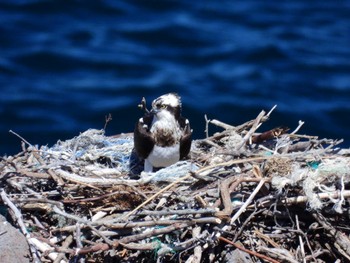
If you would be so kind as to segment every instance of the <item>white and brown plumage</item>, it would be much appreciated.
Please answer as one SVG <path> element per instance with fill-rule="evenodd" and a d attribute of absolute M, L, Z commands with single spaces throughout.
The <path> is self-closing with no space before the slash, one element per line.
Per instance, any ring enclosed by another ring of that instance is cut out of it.
<path fill-rule="evenodd" d="M 144 115 L 136 124 L 134 132 L 134 144 L 135 150 L 138 156 L 145 160 L 144 169 L 145 172 L 152 172 L 154 166 L 156 168 L 169 166 L 186 157 L 189 153 L 191 147 L 192 135 L 192 131 L 188 120 L 181 116 L 181 99 L 176 93 L 170 93 L 161 96 L 152 102 L 152 110 Z"/>

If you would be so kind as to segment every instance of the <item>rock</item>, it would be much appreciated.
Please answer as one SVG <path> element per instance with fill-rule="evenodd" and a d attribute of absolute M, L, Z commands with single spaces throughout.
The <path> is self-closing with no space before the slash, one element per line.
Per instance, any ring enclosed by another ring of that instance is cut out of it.
<path fill-rule="evenodd" d="M 4 263 L 27 263 L 32 262 L 30 254 L 29 246 L 26 239 L 22 233 L 17 229 L 12 226 L 1 214 L 0 216 L 0 261 Z"/>

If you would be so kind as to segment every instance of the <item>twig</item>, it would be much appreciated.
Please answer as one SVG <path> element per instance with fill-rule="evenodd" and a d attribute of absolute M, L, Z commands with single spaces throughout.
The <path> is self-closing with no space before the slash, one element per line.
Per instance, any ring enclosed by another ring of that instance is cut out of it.
<path fill-rule="evenodd" d="M 201 246 L 199 245 L 194 248 L 193 256 L 192 254 L 185 263 L 200 263 L 201 261 L 203 250 Z M 194 227 L 192 230 L 192 236 L 194 240 L 198 239 L 199 236 L 201 231 L 201 227 L 197 226 L 199 227 Z"/>
<path fill-rule="evenodd" d="M 175 210 L 171 210 L 165 209 L 167 210 L 154 211 L 150 211 L 144 210 L 137 213 L 135 214 L 138 215 L 142 215 L 157 216 L 176 215 L 181 215 L 198 214 L 202 214 L 200 215 L 207 214 L 215 214 L 217 211 L 213 209 L 205 208 L 207 209 L 197 209 L 199 210 L 193 209 L 187 209 Z"/>
<path fill-rule="evenodd" d="M 247 128 L 252 126 L 256 121 L 256 119 L 248 121 L 243 124 L 236 126 L 235 125 L 235 130 L 236 132 L 240 132 L 245 129 L 247 129 Z M 272 112 L 277 106 L 276 104 L 268 113 L 267 115 L 263 116 L 263 119 L 262 117 L 261 122 L 264 122 L 268 120 L 270 115 Z M 222 132 L 225 133 L 225 132 L 226 131 Z"/>
<path fill-rule="evenodd" d="M 306 263 L 306 258 L 303 240 L 302 241 L 302 237 L 303 236 L 299 235 L 298 236 L 301 252 L 301 256 L 304 263 Z M 298 215 L 296 213 L 295 217 L 297 230 L 301 232 L 300 228 L 299 223 Z"/>
<path fill-rule="evenodd" d="M 105 117 L 105 122 L 103 130 L 105 131 L 109 122 L 112 121 L 112 114 L 110 113 L 106 116 Z"/>
<path fill-rule="evenodd" d="M 334 206 L 334 210 L 338 212 L 338 213 L 342 213 L 343 212 L 342 209 L 342 205 L 345 204 L 344 192 L 345 192 L 344 175 L 342 175 L 340 180 L 341 184 L 341 187 L 339 195 L 340 195 L 340 199 Z"/>
<path fill-rule="evenodd" d="M 292 132 L 290 133 L 293 135 L 297 133 L 304 124 L 304 122 L 300 120 L 299 121 L 297 128 Z"/>
<path fill-rule="evenodd" d="M 83 247 L 81 240 L 81 224 L 77 222 L 75 226 L 75 235 L 76 243 L 76 247 L 79 249 Z"/>
<path fill-rule="evenodd" d="M 219 211 L 215 214 L 221 218 L 224 217 L 229 217 L 231 214 L 233 210 L 233 207 L 230 195 L 229 187 L 231 183 L 237 180 L 237 178 L 235 177 L 230 177 L 220 182 L 219 185 L 221 198 L 224 208 L 222 211 Z"/>
<path fill-rule="evenodd" d="M 214 119 L 212 120 L 208 120 L 208 122 L 222 128 L 226 130 L 234 130 L 236 127 L 225 123 L 221 121 Z"/>
<path fill-rule="evenodd" d="M 291 256 L 288 250 L 281 248 L 282 249 L 270 248 L 263 246 L 262 245 L 259 249 L 264 252 L 269 253 L 280 259 L 281 260 L 277 262 L 284 262 L 295 263 L 299 263 L 298 261 L 293 258 L 292 259 L 292 254 Z"/>
<path fill-rule="evenodd" d="M 65 240 L 62 245 L 62 249 L 67 249 L 73 241 L 73 236 L 71 235 L 69 235 Z M 60 263 L 64 256 L 64 253 L 59 253 L 57 257 L 54 261 L 53 263 Z"/>
<path fill-rule="evenodd" d="M 275 248 L 280 248 L 281 246 L 279 245 L 269 237 L 265 235 L 258 230 L 257 229 L 253 231 L 254 234 L 258 236 L 258 237 L 263 239 L 273 246 Z"/>
<path fill-rule="evenodd" d="M 209 136 L 209 125 L 208 125 L 210 121 L 207 117 L 206 113 L 204 116 L 206 125 L 205 126 L 205 130 L 206 138 L 210 137 Z"/>
<path fill-rule="evenodd" d="M 284 127 L 279 127 L 272 129 L 273 130 L 266 131 L 258 135 L 256 135 L 252 136 L 251 142 L 254 143 L 261 143 L 267 140 L 268 140 L 279 137 L 280 136 L 286 133 L 289 129 L 290 128 Z"/>
<path fill-rule="evenodd" d="M 274 105 L 271 109 L 266 115 L 266 117 L 270 117 L 270 116 L 275 109 L 276 109 L 277 105 Z"/>
<path fill-rule="evenodd" d="M 4 190 L 2 189 L 0 189 L 0 195 L 4 203 L 12 210 L 14 214 L 18 224 L 22 232 L 25 236 L 29 245 L 32 255 L 33 258 L 36 263 L 39 263 L 40 261 L 38 257 L 37 256 L 37 250 L 35 245 L 32 241 L 32 238 L 30 237 L 30 233 L 28 232 L 26 227 L 23 221 L 23 217 L 21 212 L 19 210 L 8 197 Z"/>
<path fill-rule="evenodd" d="M 257 117 L 248 133 L 245 135 L 241 143 L 237 146 L 235 150 L 237 151 L 241 149 L 248 141 L 259 126 L 259 124 L 261 120 L 264 116 L 265 115 L 265 111 L 261 111 L 259 115 Z"/>
<path fill-rule="evenodd" d="M 56 252 L 52 252 L 56 250 L 51 246 L 46 243 L 44 243 L 38 239 L 36 238 L 29 238 L 30 242 L 39 250 L 44 253 L 48 253 L 48 257 L 52 260 L 54 260 L 60 255 Z M 67 263 L 66 261 L 61 259 L 60 263 Z M 37 262 L 41 262 L 40 260 Z"/>
<path fill-rule="evenodd" d="M 69 214 L 64 211 L 63 211 L 56 206 L 53 206 L 53 211 L 58 214 L 67 218 L 72 219 L 78 222 L 86 224 L 90 224 L 91 222 L 87 220 L 81 218 L 77 216 Z"/>
<path fill-rule="evenodd" d="M 205 217 L 201 218 L 185 219 L 168 220 L 164 219 L 160 220 L 144 221 L 136 222 L 116 223 L 105 221 L 100 221 L 102 222 L 97 221 L 93 223 L 93 225 L 97 225 L 101 224 L 112 229 L 124 229 L 133 228 L 146 227 L 161 226 L 170 225 L 189 222 L 189 221 L 193 223 L 200 224 L 220 224 L 221 222 L 222 221 L 218 218 L 214 217 Z"/>
<path fill-rule="evenodd" d="M 256 130 L 261 126 L 263 122 L 263 118 L 268 119 L 269 119 L 270 116 L 274 110 L 277 106 L 278 105 L 274 105 L 271 109 L 266 115 L 261 118 L 260 122 L 255 130 Z"/>
<path fill-rule="evenodd" d="M 49 179 L 50 177 L 49 175 L 45 173 L 35 172 L 29 171 L 21 168 L 17 168 L 17 172 L 24 175 L 28 177 L 36 178 L 37 179 Z"/>
<path fill-rule="evenodd" d="M 144 251 L 151 250 L 156 250 L 159 246 L 159 242 L 155 241 L 154 242 L 146 243 L 137 243 L 133 242 L 127 243 L 120 243 L 120 245 L 127 249 L 132 250 Z"/>
<path fill-rule="evenodd" d="M 58 169 L 54 171 L 60 176 L 69 181 L 77 183 L 87 185 L 91 185 L 93 188 L 93 185 L 104 186 L 110 186 L 119 184 L 123 184 L 138 185 L 142 183 L 142 180 L 128 180 L 120 179 L 106 178 L 106 179 L 91 177 L 86 177 L 82 176 L 72 173 L 67 172 L 61 169 Z"/>
<path fill-rule="evenodd" d="M 246 209 L 250 203 L 251 203 L 255 196 L 259 191 L 266 181 L 264 180 L 266 179 L 261 179 L 258 185 L 246 201 L 241 207 L 235 214 L 232 218 L 230 224 L 232 225 Z"/>
<path fill-rule="evenodd" d="M 11 130 L 8 131 L 19 138 L 29 146 L 33 147 L 33 145 L 26 140 L 21 136 L 15 132 Z"/>
<path fill-rule="evenodd" d="M 62 202 L 66 204 L 73 203 L 81 203 L 97 201 L 104 199 L 108 198 L 106 197 L 111 197 L 116 195 L 117 194 L 130 194 L 132 193 L 129 191 L 115 191 L 113 192 L 112 192 L 98 196 L 86 198 L 77 199 L 67 200 L 63 200 Z M 138 193 L 139 195 L 139 191 L 135 191 L 137 192 L 131 192 L 133 193 Z M 143 195 L 142 195 L 143 197 L 145 196 Z"/>
<path fill-rule="evenodd" d="M 195 222 L 191 221 L 187 221 L 189 222 L 181 223 L 176 223 L 169 226 L 163 228 L 155 229 L 139 234 L 128 236 L 114 242 L 114 246 L 115 248 L 118 244 L 134 242 L 141 240 L 143 240 L 147 238 L 164 234 L 180 229 L 184 229 L 191 226 L 195 224 Z"/>
<path fill-rule="evenodd" d="M 63 204 L 61 202 L 48 199 L 44 198 L 30 198 L 26 197 L 25 199 L 18 199 L 14 201 L 17 203 L 31 203 L 37 205 L 41 203 L 46 203 L 52 205 L 56 205 L 58 207 L 63 208 Z"/>
<path fill-rule="evenodd" d="M 223 237 L 219 237 L 218 239 L 231 245 L 232 245 L 240 250 L 241 250 L 249 254 L 257 257 L 272 263 L 278 263 L 280 262 L 269 257 L 262 254 L 258 253 L 254 251 L 249 250 L 241 246 L 240 246 L 233 242 Z"/>

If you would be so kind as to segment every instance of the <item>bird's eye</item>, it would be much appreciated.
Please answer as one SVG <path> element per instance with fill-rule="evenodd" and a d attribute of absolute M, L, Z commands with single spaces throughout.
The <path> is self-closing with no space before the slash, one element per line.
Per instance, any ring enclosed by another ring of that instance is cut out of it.
<path fill-rule="evenodd" d="M 167 105 L 159 103 L 157 105 L 156 103 L 156 108 L 159 109 L 163 109 L 167 108 Z"/>

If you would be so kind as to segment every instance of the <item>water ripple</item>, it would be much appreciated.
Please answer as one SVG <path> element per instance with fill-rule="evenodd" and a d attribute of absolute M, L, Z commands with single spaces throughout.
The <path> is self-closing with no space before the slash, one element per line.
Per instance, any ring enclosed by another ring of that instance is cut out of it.
<path fill-rule="evenodd" d="M 135 122 L 142 113 L 136 108 L 143 95 L 149 102 L 162 93 L 174 91 L 182 95 L 185 115 L 190 118 L 197 138 L 204 135 L 204 114 L 236 125 L 253 118 L 263 109 L 268 110 L 276 103 L 279 107 L 269 123 L 264 124 L 264 128 L 282 125 L 295 126 L 300 118 L 306 121 L 303 133 L 317 134 L 321 137 L 346 138 L 345 146 L 350 146 L 349 127 L 350 76 L 350 54 L 349 45 L 350 4 L 346 2 L 268 2 L 254 1 L 235 3 L 225 0 L 219 3 L 210 1 L 125 1 L 121 0 L 93 1 L 3 0 L 0 4 L 0 80 L 2 95 L 0 99 L 1 137 L 5 138 L 0 145 L 1 153 L 15 153 L 20 147 L 18 139 L 6 133 L 11 128 L 33 143 L 52 144 L 59 139 L 69 138 L 88 128 L 103 128 L 106 114 L 112 113 L 113 121 L 108 125 L 107 134 L 113 134 L 132 131 Z"/>

